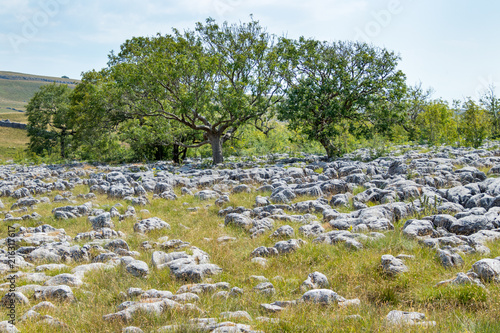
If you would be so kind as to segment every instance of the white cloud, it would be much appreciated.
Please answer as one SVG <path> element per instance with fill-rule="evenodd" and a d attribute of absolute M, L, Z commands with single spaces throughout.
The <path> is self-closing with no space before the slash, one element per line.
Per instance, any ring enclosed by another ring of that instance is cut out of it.
<path fill-rule="evenodd" d="M 30 6 L 29 0 L 18 0 L 14 1 L 10 0 L 0 0 L 0 16 L 7 15 L 11 16 L 12 15 L 17 15 L 20 13 L 25 13 L 29 10 Z"/>

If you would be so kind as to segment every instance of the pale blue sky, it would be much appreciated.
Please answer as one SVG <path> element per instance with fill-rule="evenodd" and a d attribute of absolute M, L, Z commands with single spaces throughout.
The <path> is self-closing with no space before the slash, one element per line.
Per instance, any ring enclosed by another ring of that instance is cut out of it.
<path fill-rule="evenodd" d="M 493 0 L 335 0 L 296 1 L 292 0 L 184 0 L 180 1 L 156 0 L 0 0 L 0 70 L 13 71 L 34 74 L 80 78 L 81 72 L 106 67 L 108 52 L 115 50 L 127 39 L 136 36 L 151 36 L 157 33 L 170 33 L 172 27 L 180 29 L 193 29 L 196 22 L 212 17 L 219 21 L 248 22 L 250 14 L 272 33 L 296 38 L 302 35 L 323 40 L 363 40 L 399 53 L 402 58 L 399 67 L 406 73 L 408 83 L 413 84 L 421 81 L 424 87 L 433 87 L 435 98 L 441 97 L 449 101 L 470 96 L 474 98 L 490 84 L 495 84 L 500 96 L 500 69 L 498 62 L 500 51 L 500 19 L 500 2 Z"/>

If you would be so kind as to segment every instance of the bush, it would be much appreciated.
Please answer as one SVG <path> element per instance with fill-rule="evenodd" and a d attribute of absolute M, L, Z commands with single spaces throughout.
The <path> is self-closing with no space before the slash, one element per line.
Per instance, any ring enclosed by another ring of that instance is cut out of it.
<path fill-rule="evenodd" d="M 491 124 L 485 109 L 476 104 L 473 100 L 469 99 L 462 105 L 463 111 L 460 117 L 460 131 L 463 136 L 463 141 L 464 145 L 478 148 L 488 136 L 491 131 Z"/>
<path fill-rule="evenodd" d="M 457 124 L 453 117 L 454 113 L 445 101 L 440 100 L 436 100 L 423 107 L 424 111 L 418 115 L 416 120 L 418 137 L 420 142 L 426 142 L 432 145 L 441 144 L 445 143 L 450 144 L 455 143 L 458 137 L 457 128 Z"/>
<path fill-rule="evenodd" d="M 316 142 L 310 141 L 299 132 L 291 130 L 286 127 L 285 123 L 276 121 L 271 123 L 272 129 L 265 134 L 253 126 L 249 125 L 245 126 L 236 136 L 238 139 L 227 141 L 224 150 L 228 155 L 241 156 L 258 156 L 270 154 L 283 153 L 295 154 L 300 152 L 322 154 L 323 150 L 320 144 Z"/>

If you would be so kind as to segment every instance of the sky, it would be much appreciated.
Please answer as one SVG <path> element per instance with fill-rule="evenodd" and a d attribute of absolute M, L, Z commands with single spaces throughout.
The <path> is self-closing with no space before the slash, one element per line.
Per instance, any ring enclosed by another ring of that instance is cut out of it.
<path fill-rule="evenodd" d="M 172 29 L 193 30 L 196 22 L 204 22 L 209 16 L 220 22 L 238 23 L 250 21 L 251 14 L 268 32 L 293 38 L 303 36 L 325 41 L 358 40 L 394 51 L 402 57 L 398 66 L 406 75 L 408 85 L 422 84 L 423 89 L 433 88 L 433 98 L 442 98 L 450 102 L 455 99 L 463 100 L 468 97 L 476 99 L 491 85 L 497 86 L 496 92 L 500 95 L 500 67 L 497 62 L 500 54 L 500 19 L 500 0 L 311 0 L 307 1 L 281 0 L 81 0 L 0 0 L 0 70 L 59 77 L 64 76 L 79 79 L 82 72 L 106 67 L 110 52 L 119 50 L 121 44 L 132 37 L 171 33 Z"/>

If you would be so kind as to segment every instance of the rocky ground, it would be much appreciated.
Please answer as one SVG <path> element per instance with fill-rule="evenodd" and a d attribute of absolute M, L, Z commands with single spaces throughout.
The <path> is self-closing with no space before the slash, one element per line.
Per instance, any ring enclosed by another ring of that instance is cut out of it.
<path fill-rule="evenodd" d="M 215 168 L 204 168 L 195 162 L 178 167 L 164 163 L 147 165 L 93 166 L 84 164 L 39 166 L 0 165 L 0 208 L 3 218 L 0 246 L 1 302 L 4 321 L 0 323 L 0 332 L 48 332 L 52 331 L 89 332 L 199 332 L 361 331 L 421 330 L 440 331 L 479 331 L 499 314 L 500 252 L 497 241 L 500 235 L 500 149 L 490 145 L 483 149 L 406 147 L 396 147 L 389 156 L 372 159 L 367 149 L 334 161 L 315 156 L 292 158 L 283 155 L 243 162 L 230 162 Z M 13 303 L 15 307 L 15 326 L 8 323 Z"/>

